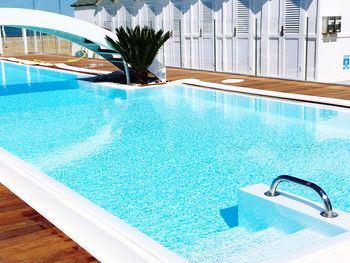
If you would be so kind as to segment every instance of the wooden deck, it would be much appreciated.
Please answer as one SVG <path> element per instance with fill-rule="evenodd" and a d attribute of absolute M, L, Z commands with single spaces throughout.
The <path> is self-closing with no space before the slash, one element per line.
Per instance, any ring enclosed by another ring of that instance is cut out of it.
<path fill-rule="evenodd" d="M 193 70 L 176 69 L 170 68 L 167 71 L 169 81 L 178 79 L 189 78 L 195 78 L 204 81 L 216 83 L 221 83 L 222 80 L 232 78 L 243 79 L 244 82 L 233 84 L 225 84 L 236 86 L 253 88 L 257 89 L 275 91 L 296 94 L 308 95 L 350 100 L 350 86 L 346 86 L 333 84 L 326 84 L 310 82 L 296 81 L 261 77 L 245 76 L 225 73 L 209 72 Z"/>
<path fill-rule="evenodd" d="M 0 263 L 31 262 L 40 262 L 44 263 L 59 262 L 65 263 L 82 262 L 98 262 L 98 261 L 63 233 L 14 194 L 0 183 Z"/>
<path fill-rule="evenodd" d="M 220 83 L 223 79 L 234 78 L 244 79 L 244 82 L 236 84 L 231 84 L 243 87 L 247 87 L 265 90 L 269 90 L 290 93 L 326 97 L 350 100 L 350 86 L 345 86 L 333 84 L 325 84 L 300 81 L 295 81 L 279 79 L 239 75 L 227 73 L 209 72 L 205 71 L 191 70 L 172 68 L 167 68 L 167 77 L 168 81 L 190 78 L 194 78 L 209 82 Z M 94 59 L 82 59 L 76 62 L 66 62 L 65 64 L 73 66 L 93 69 L 113 71 L 117 69 L 111 64 L 104 60 Z M 68 57 L 52 55 L 45 55 L 36 54 L 32 55 L 16 56 L 16 57 L 24 59 L 40 59 L 49 62 L 61 62 L 72 58 L 73 57 Z"/>
<path fill-rule="evenodd" d="M 93 257 L 43 217 L 21 200 L 0 183 L 0 263 L 11 262 L 98 262 Z M 219 83 L 223 80 L 229 78 L 243 78 L 245 81 L 236 85 L 246 87 L 292 93 L 318 96 L 344 99 L 350 99 L 350 87 L 330 84 L 309 83 L 297 81 L 290 81 L 278 79 L 252 77 L 229 74 L 168 68 L 168 81 L 186 78 L 195 78 L 205 81 Z M 65 63 L 72 66 L 103 70 L 115 70 L 114 66 L 105 61 L 94 59 L 84 59 L 74 62 L 64 62 L 72 57 L 67 57 L 48 55 L 36 55 L 15 56 L 24 59 L 38 59 L 49 62 Z"/>

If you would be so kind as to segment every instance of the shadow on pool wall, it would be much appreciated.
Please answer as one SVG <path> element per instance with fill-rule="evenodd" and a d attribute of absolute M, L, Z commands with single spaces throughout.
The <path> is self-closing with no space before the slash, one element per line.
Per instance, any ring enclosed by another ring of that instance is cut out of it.
<path fill-rule="evenodd" d="M 223 209 L 220 210 L 220 214 L 228 226 L 228 227 L 233 228 L 238 226 L 239 225 L 238 218 L 238 210 L 239 208 L 237 204 L 236 206 L 234 206 Z"/>

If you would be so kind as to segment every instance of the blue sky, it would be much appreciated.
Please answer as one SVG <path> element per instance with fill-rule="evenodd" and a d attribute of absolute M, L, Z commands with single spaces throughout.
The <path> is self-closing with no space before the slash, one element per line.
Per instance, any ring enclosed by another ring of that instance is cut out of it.
<path fill-rule="evenodd" d="M 36 8 L 42 10 L 59 13 L 59 1 L 61 2 L 62 12 L 62 14 L 73 16 L 73 9 L 69 6 L 76 0 L 0 0 L 0 7 L 7 7 L 28 8 L 33 8 L 33 1 L 34 3 Z"/>

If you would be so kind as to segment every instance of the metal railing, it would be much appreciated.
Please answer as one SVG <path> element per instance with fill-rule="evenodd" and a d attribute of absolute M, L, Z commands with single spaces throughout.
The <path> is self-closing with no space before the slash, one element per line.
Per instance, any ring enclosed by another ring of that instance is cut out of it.
<path fill-rule="evenodd" d="M 10 56 L 19 55 L 29 54 L 34 53 L 49 54 L 62 55 L 72 55 L 72 44 L 70 41 L 54 36 L 27 29 L 23 29 L 6 26 L 0 26 L 0 55 Z"/>
<path fill-rule="evenodd" d="M 333 210 L 331 202 L 328 196 L 324 190 L 316 184 L 313 183 L 299 178 L 287 175 L 281 175 L 274 179 L 270 187 L 270 190 L 266 192 L 265 193 L 266 196 L 273 197 L 278 196 L 277 188 L 280 183 L 286 181 L 301 185 L 312 189 L 320 196 L 323 202 L 325 210 L 320 213 L 321 216 L 328 218 L 333 218 L 338 216 L 339 215 L 335 212 Z"/>

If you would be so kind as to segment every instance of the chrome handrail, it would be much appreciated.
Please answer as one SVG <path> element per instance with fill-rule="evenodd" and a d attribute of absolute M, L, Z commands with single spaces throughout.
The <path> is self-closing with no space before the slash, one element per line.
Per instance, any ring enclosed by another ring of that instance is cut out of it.
<path fill-rule="evenodd" d="M 270 187 L 270 190 L 264 193 L 267 196 L 271 197 L 278 196 L 277 188 L 280 183 L 286 181 L 294 183 L 308 187 L 312 189 L 317 192 L 317 193 L 321 198 L 323 202 L 325 210 L 320 213 L 321 216 L 329 218 L 333 218 L 338 216 L 338 214 L 337 213 L 333 211 L 331 202 L 328 196 L 324 190 L 316 184 L 313 183 L 299 178 L 287 175 L 281 175 L 276 178 L 273 181 Z"/>

